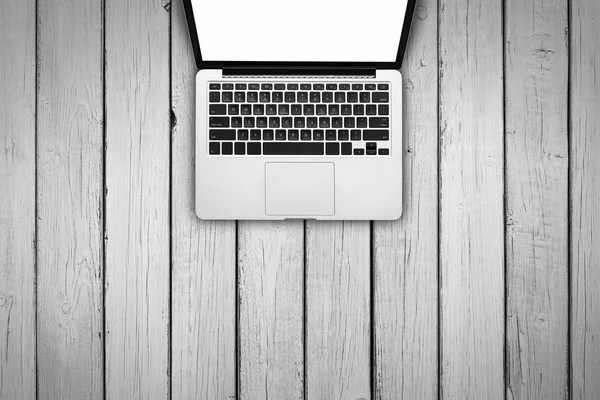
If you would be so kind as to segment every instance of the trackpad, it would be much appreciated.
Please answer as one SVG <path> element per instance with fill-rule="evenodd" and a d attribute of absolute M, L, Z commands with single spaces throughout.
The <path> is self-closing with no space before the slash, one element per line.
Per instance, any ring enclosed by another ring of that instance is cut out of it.
<path fill-rule="evenodd" d="M 265 163 L 266 187 L 266 214 L 273 216 L 333 216 L 335 209 L 335 172 L 333 163 Z"/>

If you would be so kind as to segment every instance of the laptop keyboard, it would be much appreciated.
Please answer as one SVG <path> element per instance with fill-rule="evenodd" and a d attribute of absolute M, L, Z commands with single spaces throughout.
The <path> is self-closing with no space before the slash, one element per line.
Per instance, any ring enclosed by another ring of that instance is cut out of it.
<path fill-rule="evenodd" d="M 390 156 L 390 84 L 385 82 L 362 83 L 250 83 L 208 82 L 209 114 L 208 122 L 209 144 L 208 151 L 210 155 L 241 156 L 245 155 L 290 156 Z"/>

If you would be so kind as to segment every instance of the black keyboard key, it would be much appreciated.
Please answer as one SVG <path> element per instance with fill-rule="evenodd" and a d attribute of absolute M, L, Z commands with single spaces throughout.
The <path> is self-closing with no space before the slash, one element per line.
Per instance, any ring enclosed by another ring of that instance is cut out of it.
<path fill-rule="evenodd" d="M 352 106 L 347 104 L 345 104 L 341 106 L 341 114 L 344 115 L 352 115 Z"/>
<path fill-rule="evenodd" d="M 321 99 L 321 95 L 320 92 L 311 92 L 310 95 L 310 102 L 315 103 L 320 103 Z"/>
<path fill-rule="evenodd" d="M 332 103 L 333 101 L 333 92 L 323 92 L 322 98 L 324 103 Z"/>
<path fill-rule="evenodd" d="M 353 141 L 360 141 L 361 139 L 361 131 L 359 130 L 351 130 L 350 133 L 352 142 Z"/>
<path fill-rule="evenodd" d="M 364 115 L 365 109 L 364 105 L 360 104 L 358 104 L 353 106 L 353 114 L 356 116 L 360 116 Z"/>
<path fill-rule="evenodd" d="M 370 101 L 371 96 L 370 92 L 361 92 L 360 95 L 360 102 L 363 103 L 369 103 Z"/>
<path fill-rule="evenodd" d="M 249 131 L 246 129 L 239 129 L 237 133 L 238 140 L 244 140 L 244 141 L 249 139 Z"/>
<path fill-rule="evenodd" d="M 209 115 L 226 115 L 227 113 L 227 106 L 224 104 L 211 104 L 209 107 Z"/>
<path fill-rule="evenodd" d="M 377 115 L 377 106 L 375 105 L 367 105 L 366 108 L 366 115 Z"/>
<path fill-rule="evenodd" d="M 379 149 L 378 152 L 379 155 L 389 155 L 389 149 Z"/>
<path fill-rule="evenodd" d="M 247 99 L 248 97 L 248 102 L 255 103 L 258 101 L 258 92 L 248 92 Z"/>
<path fill-rule="evenodd" d="M 318 141 L 323 141 L 324 139 L 324 131 L 319 129 L 313 131 L 313 140 Z"/>
<path fill-rule="evenodd" d="M 209 102 L 220 102 L 220 92 L 210 92 L 209 95 Z"/>
<path fill-rule="evenodd" d="M 271 129 L 266 129 L 264 130 L 263 131 L 263 140 L 271 141 L 274 140 L 274 131 Z"/>
<path fill-rule="evenodd" d="M 235 85 L 235 90 L 246 90 L 247 86 L 247 85 L 242 83 L 238 83 L 236 84 Z"/>
<path fill-rule="evenodd" d="M 209 154 L 214 155 L 219 155 L 220 153 L 220 143 L 218 142 L 210 142 L 209 145 Z"/>
<path fill-rule="evenodd" d="M 385 141 L 390 140 L 389 134 L 389 130 L 376 130 L 368 129 L 363 131 L 364 140 L 367 141 L 367 140 L 374 141 Z"/>
<path fill-rule="evenodd" d="M 376 90 L 376 85 L 374 84 L 366 84 L 365 87 L 366 90 Z"/>
<path fill-rule="evenodd" d="M 209 89 L 212 90 L 220 90 L 221 86 L 219 83 L 210 83 L 209 85 Z"/>
<path fill-rule="evenodd" d="M 298 90 L 298 84 L 288 84 L 287 87 L 288 90 Z"/>
<path fill-rule="evenodd" d="M 366 149 L 369 150 L 376 150 L 377 148 L 377 143 L 373 142 L 370 142 L 366 143 Z M 367 140 L 369 139 L 364 139 Z"/>
<path fill-rule="evenodd" d="M 275 84 L 274 87 L 275 90 L 285 90 L 286 88 L 285 84 Z"/>
<path fill-rule="evenodd" d="M 253 90 L 254 91 L 259 90 L 260 87 L 259 84 L 249 84 L 248 88 L 249 90 Z"/>
<path fill-rule="evenodd" d="M 232 155 L 233 153 L 233 143 L 231 142 L 223 142 L 222 145 L 222 154 L 225 155 Z"/>
<path fill-rule="evenodd" d="M 339 90 L 350 90 L 350 84 L 340 84 L 339 86 Z"/>
<path fill-rule="evenodd" d="M 327 115 L 327 106 L 323 104 L 320 104 L 316 106 L 316 114 L 319 115 Z"/>
<path fill-rule="evenodd" d="M 283 117 L 281 126 L 284 128 L 291 128 L 292 126 L 292 118 L 290 117 Z"/>
<path fill-rule="evenodd" d="M 261 155 L 261 143 L 248 143 L 247 150 L 247 154 L 250 155 Z"/>
<path fill-rule="evenodd" d="M 387 117 L 370 117 L 369 120 L 369 127 L 372 128 L 389 128 L 389 118 Z"/>
<path fill-rule="evenodd" d="M 294 128 L 305 128 L 305 118 L 303 117 L 295 117 L 294 120 Z"/>
<path fill-rule="evenodd" d="M 286 140 L 286 131 L 282 129 L 280 130 L 276 130 L 275 135 L 275 139 L 279 141 L 283 141 Z"/>
<path fill-rule="evenodd" d="M 358 93 L 356 92 L 348 92 L 347 99 L 348 102 L 351 103 L 357 103 L 358 101 Z"/>
<path fill-rule="evenodd" d="M 375 103 L 385 103 L 389 102 L 389 92 L 374 92 L 372 96 L 372 101 Z"/>
<path fill-rule="evenodd" d="M 367 118 L 365 117 L 357 117 L 357 127 L 360 128 L 367 128 Z"/>
<path fill-rule="evenodd" d="M 273 88 L 273 84 L 267 83 L 263 83 L 261 86 L 261 90 L 272 90 Z"/>
<path fill-rule="evenodd" d="M 303 106 L 303 111 L 304 115 L 314 115 L 315 111 L 315 106 L 312 104 L 307 104 Z"/>
<path fill-rule="evenodd" d="M 223 86 L 223 90 L 233 90 L 234 88 L 234 84 L 232 83 L 224 83 Z"/>
<path fill-rule="evenodd" d="M 313 87 L 314 90 L 323 90 L 325 89 L 324 84 L 314 84 Z"/>
<path fill-rule="evenodd" d="M 268 123 L 267 118 L 268 117 L 257 117 L 256 120 L 256 126 L 259 128 L 266 128 Z"/>
<path fill-rule="evenodd" d="M 247 104 L 245 104 L 241 106 L 241 115 L 250 115 L 252 114 L 252 110 L 251 105 Z"/>
<path fill-rule="evenodd" d="M 263 144 L 263 154 L 266 155 L 324 155 L 324 143 L 304 142 L 267 142 Z"/>
<path fill-rule="evenodd" d="M 331 91 L 337 90 L 337 84 L 327 84 L 326 86 L 326 90 L 333 90 Z"/>
<path fill-rule="evenodd" d="M 364 149 L 354 149 L 354 155 L 364 155 Z"/>
<path fill-rule="evenodd" d="M 272 128 L 279 128 L 280 126 L 280 117 L 270 117 L 269 120 L 269 127 Z"/>
<path fill-rule="evenodd" d="M 366 152 L 367 155 L 377 155 L 377 150 L 371 150 L 367 149 Z"/>
<path fill-rule="evenodd" d="M 251 129 L 250 132 L 250 140 L 255 141 L 261 140 L 261 130 L 257 129 Z"/>
<path fill-rule="evenodd" d="M 341 141 L 348 141 L 349 139 L 349 131 L 344 129 L 338 131 L 338 140 Z"/>
<path fill-rule="evenodd" d="M 256 115 L 263 115 L 264 113 L 264 105 L 260 104 L 255 104 L 253 107 L 253 114 Z"/>
<path fill-rule="evenodd" d="M 232 117 L 231 120 L 231 127 L 235 128 L 239 128 L 242 127 L 242 117 Z"/>
<path fill-rule="evenodd" d="M 336 92 L 335 95 L 335 102 L 338 103 L 345 103 L 346 99 L 346 93 L 344 92 Z"/>
<path fill-rule="evenodd" d="M 341 154 L 344 155 L 352 155 L 352 143 L 347 142 L 341 144 Z"/>
<path fill-rule="evenodd" d="M 330 119 L 329 117 L 320 117 L 319 120 L 319 127 L 322 128 L 330 128 L 331 124 Z"/>
<path fill-rule="evenodd" d="M 273 92 L 272 97 L 272 101 L 275 103 L 279 103 L 283 102 L 283 92 Z"/>
<path fill-rule="evenodd" d="M 380 90 L 389 90 L 389 85 L 387 84 L 378 84 L 377 89 Z"/>
<path fill-rule="evenodd" d="M 308 92 L 299 92 L 297 98 L 298 96 L 298 102 L 301 103 L 307 103 L 308 101 Z"/>
<path fill-rule="evenodd" d="M 255 121 L 254 117 L 244 117 L 244 127 L 247 128 L 254 128 L 255 126 Z"/>
<path fill-rule="evenodd" d="M 223 92 L 222 95 L 222 102 L 226 102 L 226 103 L 234 101 L 233 100 L 233 92 Z"/>
<path fill-rule="evenodd" d="M 355 118 L 353 117 L 345 117 L 344 120 L 344 128 L 355 128 Z"/>
<path fill-rule="evenodd" d="M 288 103 L 294 103 L 296 98 L 296 93 L 294 92 L 285 92 L 285 102 Z M 289 88 L 289 85 L 288 86 Z"/>
<path fill-rule="evenodd" d="M 332 127 L 335 128 L 342 128 L 343 124 L 343 119 L 340 117 L 333 117 L 332 120 Z"/>
<path fill-rule="evenodd" d="M 228 106 L 228 114 L 231 115 L 238 115 L 240 110 L 238 104 L 231 104 L 229 105 Z"/>
<path fill-rule="evenodd" d="M 309 130 L 301 130 L 301 140 L 306 141 L 310 141 L 311 139 L 311 131 Z"/>
<path fill-rule="evenodd" d="M 308 117 L 307 120 L 307 127 L 310 128 L 317 128 L 318 126 L 318 121 L 317 117 Z"/>
<path fill-rule="evenodd" d="M 352 90 L 363 90 L 363 84 L 353 84 L 352 86 Z"/>
<path fill-rule="evenodd" d="M 337 143 L 327 143 L 326 146 L 326 155 L 338 155 L 340 154 L 340 150 L 339 143 L 335 142 Z"/>
<path fill-rule="evenodd" d="M 335 104 L 332 104 L 328 106 L 329 115 L 333 116 L 338 115 L 339 115 L 340 109 L 339 105 Z"/>
<path fill-rule="evenodd" d="M 302 115 L 302 106 L 298 104 L 295 104 L 291 106 L 291 114 L 294 115 Z"/>
<path fill-rule="evenodd" d="M 230 126 L 229 117 L 209 117 L 209 126 L 212 127 L 218 127 L 227 128 Z"/>
<path fill-rule="evenodd" d="M 236 142 L 234 146 L 234 151 L 235 155 L 245 155 L 245 142 Z"/>
<path fill-rule="evenodd" d="M 270 104 L 266 106 L 266 114 L 269 115 L 277 115 L 277 106 L 274 104 Z"/>
<path fill-rule="evenodd" d="M 385 104 L 380 104 L 378 107 L 378 111 L 379 115 L 389 115 L 389 105 Z"/>
<path fill-rule="evenodd" d="M 300 87 L 301 90 L 311 90 L 311 84 L 301 84 Z"/>
<path fill-rule="evenodd" d="M 325 137 L 327 141 L 335 141 L 336 139 L 336 130 L 328 129 L 325 132 Z"/>
<path fill-rule="evenodd" d="M 282 104 L 278 106 L 278 111 L 279 115 L 289 115 L 289 105 L 285 104 Z"/>
<path fill-rule="evenodd" d="M 292 129 L 288 131 L 288 140 L 291 141 L 298 141 L 299 137 L 299 131 L 294 129 Z"/>
<path fill-rule="evenodd" d="M 271 101 L 271 93 L 269 92 L 260 92 L 259 99 L 261 103 L 267 103 Z"/>

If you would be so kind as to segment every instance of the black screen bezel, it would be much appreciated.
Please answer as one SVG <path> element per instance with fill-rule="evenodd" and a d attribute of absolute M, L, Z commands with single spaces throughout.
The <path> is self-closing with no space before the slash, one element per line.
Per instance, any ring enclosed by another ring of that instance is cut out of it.
<path fill-rule="evenodd" d="M 407 44 L 414 12 L 416 5 L 416 0 L 408 0 L 407 7 L 397 54 L 395 61 L 391 62 L 275 62 L 269 61 L 265 62 L 255 61 L 206 61 L 202 60 L 201 52 L 191 0 L 182 0 L 195 58 L 198 69 L 219 69 L 226 68 L 230 66 L 241 67 L 250 69 L 259 68 L 295 69 L 297 68 L 312 69 L 316 68 L 321 69 L 326 68 L 355 69 L 366 68 L 389 69 L 399 69 L 401 68 Z"/>

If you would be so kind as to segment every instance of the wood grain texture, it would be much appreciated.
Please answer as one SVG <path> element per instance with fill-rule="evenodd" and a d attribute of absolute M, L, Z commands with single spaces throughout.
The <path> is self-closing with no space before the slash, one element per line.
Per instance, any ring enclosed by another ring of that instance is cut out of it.
<path fill-rule="evenodd" d="M 197 71 L 181 0 L 172 3 L 172 49 L 172 104 L 175 121 L 172 137 L 172 288 L 172 345 L 171 399 L 236 399 L 236 233 L 235 222 L 211 222 L 198 220 L 194 211 L 194 201 L 195 77 Z"/>
<path fill-rule="evenodd" d="M 239 337 L 240 399 L 256 400 L 281 399 L 303 399 L 304 389 L 303 335 L 304 265 L 303 221 L 281 222 L 266 222 L 239 222 Z"/>
<path fill-rule="evenodd" d="M 103 187 L 103 126 L 102 11 L 100 2 L 93 0 L 78 1 L 67 8 L 55 1 L 38 0 L 38 174 L 38 264 L 37 349 L 39 392 L 39 399 L 101 399 L 103 395 L 103 247 L 102 243 Z"/>
<path fill-rule="evenodd" d="M 14 399 L 33 400 L 36 394 L 35 347 L 35 238 L 36 215 L 35 182 L 36 150 L 35 146 L 36 126 L 36 71 L 36 11 L 35 0 L 3 2 L 0 14 L 0 217 L 0 400 L 10 400 Z"/>
<path fill-rule="evenodd" d="M 568 4 L 561 0 L 534 2 L 508 0 L 506 4 L 506 34 L 505 43 L 506 65 L 506 173 L 507 339 L 507 399 L 551 399 L 567 398 L 568 356 L 568 150 Z"/>
<path fill-rule="evenodd" d="M 403 166 L 404 206 L 403 214 L 400 220 L 388 222 L 373 222 L 374 309 L 375 369 L 375 399 L 434 399 L 438 392 L 438 256 L 437 252 L 438 238 L 438 119 L 437 0 L 420 0 L 417 4 L 402 72 L 404 84 L 404 141 Z"/>
<path fill-rule="evenodd" d="M 571 139 L 571 240 L 571 287 L 572 291 L 571 344 L 572 398 L 590 400 L 600 397 L 600 215 L 600 40 L 600 2 L 593 0 L 578 0 L 572 2 L 571 15 Z"/>
<path fill-rule="evenodd" d="M 311 400 L 341 399 L 371 399 L 371 301 L 370 222 L 321 222 L 307 221 L 306 236 L 306 373 L 307 398 Z"/>
<path fill-rule="evenodd" d="M 467 3 L 441 0 L 439 17 L 440 93 L 440 258 L 441 280 L 441 391 L 443 399 L 498 399 L 504 397 L 504 282 L 503 121 L 502 2 L 488 0 L 472 0 Z"/>
<path fill-rule="evenodd" d="M 158 0 L 106 0 L 106 116 L 107 120 L 106 141 L 106 302 L 106 399 L 164 399 L 168 397 L 170 237 L 169 205 L 170 131 L 169 9 L 168 4 Z"/>

